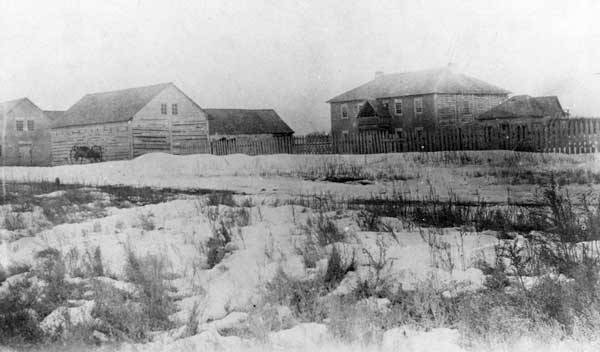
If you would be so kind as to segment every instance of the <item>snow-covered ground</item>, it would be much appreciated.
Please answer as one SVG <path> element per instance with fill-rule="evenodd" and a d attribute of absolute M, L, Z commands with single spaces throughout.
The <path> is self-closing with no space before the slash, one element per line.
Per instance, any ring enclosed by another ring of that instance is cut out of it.
<path fill-rule="evenodd" d="M 519 154 L 503 151 L 467 152 L 407 153 L 363 155 L 291 155 L 287 154 L 252 156 L 238 154 L 225 156 L 200 155 L 177 156 L 161 153 L 147 154 L 130 161 L 119 161 L 80 165 L 69 165 L 53 167 L 0 167 L 0 181 L 54 181 L 58 178 L 64 183 L 77 183 L 95 185 L 120 184 L 124 185 L 181 188 L 225 189 L 252 194 L 260 193 L 289 195 L 327 193 L 348 196 L 366 197 L 396 190 L 419 197 L 433 188 L 441 198 L 448 197 L 449 192 L 468 199 L 483 199 L 493 201 L 506 201 L 508 188 L 512 200 L 529 200 L 532 196 L 531 185 L 511 186 L 496 184 L 493 177 L 472 177 L 468 175 L 480 169 L 492 169 L 502 164 L 504 160 Z M 600 171 L 600 160 L 596 154 L 580 155 L 546 154 L 532 166 L 537 170 L 585 169 L 596 172 Z M 323 171 L 339 165 L 351 168 L 360 168 L 365 174 L 378 179 L 371 184 L 361 185 L 304 180 L 296 177 L 314 171 Z M 471 159 L 473 165 L 467 165 L 457 171 L 455 162 L 464 154 Z M 403 176 L 400 181 L 379 176 Z M 575 191 L 585 189 L 574 185 Z M 523 163 L 526 167 L 527 159 L 516 163 Z M 450 163 L 443 162 L 450 156 Z"/>
<path fill-rule="evenodd" d="M 121 344 L 119 351 L 255 350 L 376 351 L 463 351 L 465 346 L 454 329 L 436 329 L 426 332 L 404 327 L 385 332 L 379 345 L 349 345 L 334 339 L 325 325 L 314 323 L 297 324 L 289 329 L 271 332 L 266 343 L 232 336 L 220 336 L 219 329 L 238 325 L 260 301 L 265 285 L 282 269 L 290 278 L 308 278 L 317 271 L 326 269 L 328 253 L 334 245 L 324 247 L 325 253 L 315 267 L 309 269 L 297 249 L 305 235 L 307 223 L 319 216 L 315 211 L 301 206 L 269 202 L 299 195 L 329 193 L 340 196 L 365 196 L 403 190 L 417 197 L 433 188 L 440 192 L 447 190 L 477 199 L 506 200 L 506 185 L 488 185 L 489 179 L 468 177 L 436 160 L 417 162 L 412 154 L 349 156 L 274 155 L 250 157 L 245 155 L 217 156 L 206 155 L 176 156 L 165 154 L 149 154 L 134 160 L 47 168 L 1 167 L 0 176 L 3 181 L 55 181 L 100 185 L 118 184 L 154 187 L 224 189 L 247 193 L 234 197 L 239 204 L 247 198 L 252 200 L 247 223 L 235 224 L 240 215 L 233 206 L 207 206 L 205 197 L 180 199 L 163 203 L 123 209 L 110 208 L 107 216 L 78 223 L 61 224 L 28 236 L 13 236 L 6 230 L 0 234 L 0 265 L 35 264 L 35 254 L 46 248 L 55 248 L 66 257 L 67 273 L 82 266 L 81 256 L 68 257 L 69 253 L 91 253 L 98 248 L 102 254 L 102 263 L 107 273 L 114 277 L 101 279 L 126 290 L 132 289 L 123 280 L 128 250 L 140 257 L 152 255 L 166 259 L 170 282 L 176 289 L 177 311 L 171 318 L 180 325 L 187 322 L 194 307 L 201 309 L 196 319 L 199 334 L 181 339 L 181 331 L 172 331 L 157 335 L 151 344 Z M 373 278 L 373 258 L 382 258 L 386 263 L 378 276 L 408 291 L 421 282 L 434 279 L 451 296 L 460 291 L 481 289 L 485 277 L 475 264 L 480 261 L 494 262 L 494 246 L 498 241 L 492 232 L 481 233 L 444 229 L 444 234 L 407 227 L 396 219 L 384 219 L 388 226 L 386 232 L 372 232 L 359 228 L 356 212 L 342 210 L 326 214 L 344 234 L 345 240 L 334 244 L 345 262 L 356 260 L 357 269 L 346 277 L 333 294 L 349 293 L 359 282 Z M 375 181 L 369 184 L 346 184 L 300 179 L 297 175 L 332 163 L 362 166 L 370 175 L 399 173 L 408 177 L 403 181 Z M 206 266 L 206 245 L 221 220 L 231 224 L 232 242 L 223 260 L 210 270 Z M 522 351 L 539 350 L 597 350 L 587 341 L 548 341 L 549 345 L 540 346 L 539 341 L 524 340 L 509 349 Z M 595 156 L 549 156 L 558 164 L 563 163 L 595 171 L 599 170 Z M 512 188 L 511 196 L 527 200 L 533 196 L 531 184 Z M 506 152 L 488 152 L 483 154 L 484 164 L 507 156 Z M 74 316 L 79 320 L 93 302 L 87 301 L 74 308 Z M 447 253 L 434 249 L 432 242 L 447 248 Z M 0 289 L 0 296 L 6 289 L 9 279 Z M 111 350 L 116 346 L 108 345 L 99 350 Z M 496 346 L 493 350 L 503 350 L 506 346 Z M 143 224 L 151 220 L 151 229 Z M 45 322 L 51 325 L 61 319 Z"/>

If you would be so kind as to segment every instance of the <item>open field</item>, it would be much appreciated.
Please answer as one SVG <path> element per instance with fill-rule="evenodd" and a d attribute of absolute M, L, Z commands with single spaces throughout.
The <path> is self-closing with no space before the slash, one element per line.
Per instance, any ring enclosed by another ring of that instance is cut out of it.
<path fill-rule="evenodd" d="M 597 350 L 600 319 L 599 264 L 600 217 L 597 194 L 600 183 L 600 164 L 597 156 L 493 152 L 449 152 L 338 156 L 320 155 L 226 156 L 149 154 L 131 161 L 43 168 L 3 167 L 0 213 L 0 343 L 17 350 L 174 350 L 367 350 L 371 351 L 476 350 Z"/>

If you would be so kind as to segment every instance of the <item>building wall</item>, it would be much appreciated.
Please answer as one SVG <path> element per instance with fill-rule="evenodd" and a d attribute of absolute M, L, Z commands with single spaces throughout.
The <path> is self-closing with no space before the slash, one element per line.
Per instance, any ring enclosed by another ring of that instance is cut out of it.
<path fill-rule="evenodd" d="M 435 126 L 435 111 L 434 94 L 429 94 L 427 95 L 406 96 L 378 99 L 380 102 L 384 102 L 388 104 L 388 111 L 392 119 L 392 129 L 411 129 L 416 127 L 431 128 Z M 422 100 L 423 113 L 416 113 L 415 108 L 415 100 L 420 99 Z M 402 113 L 397 115 L 395 105 L 396 101 L 400 101 L 402 105 Z"/>
<path fill-rule="evenodd" d="M 421 127 L 425 129 L 432 129 L 439 125 L 473 122 L 479 115 L 504 101 L 508 95 L 473 95 L 451 94 L 427 94 L 422 95 L 381 98 L 376 100 L 387 104 L 393 130 L 402 129 L 406 130 Z M 352 107 L 363 101 L 353 101 L 341 103 L 330 103 L 332 135 L 339 135 L 344 131 L 358 133 L 358 120 Z M 418 98 L 422 100 L 423 112 L 419 114 L 415 112 L 415 102 Z M 341 107 L 345 104 L 349 107 L 349 118 L 343 120 Z M 395 101 L 400 101 L 402 105 L 402 114 L 397 114 L 395 108 Z M 468 110 L 463 110 L 464 104 L 468 104 Z"/>
<path fill-rule="evenodd" d="M 128 122 L 120 122 L 116 123 L 98 124 L 82 126 L 74 126 L 51 129 L 52 143 L 52 165 L 70 164 L 69 155 L 72 147 L 76 145 L 81 146 L 102 146 L 103 150 L 103 160 L 107 161 L 112 160 L 121 160 L 130 158 L 130 130 Z"/>
<path fill-rule="evenodd" d="M 248 134 L 228 135 L 224 135 L 214 134 L 209 137 L 211 141 L 216 140 L 226 139 L 227 140 L 231 140 L 235 139 L 239 143 L 251 142 L 258 141 L 270 141 L 277 138 L 289 138 L 290 135 L 266 134 Z"/>
<path fill-rule="evenodd" d="M 344 131 L 350 134 L 354 134 L 358 132 L 357 106 L 364 103 L 364 100 L 358 100 L 341 103 L 330 103 L 330 109 L 331 127 L 332 135 L 336 136 L 340 136 Z M 348 110 L 348 117 L 343 119 L 342 114 L 342 106 L 346 106 Z"/>
<path fill-rule="evenodd" d="M 27 100 L 25 100 L 16 106 L 5 116 L 6 120 L 2 122 L 0 115 L 1 126 L 4 126 L 4 131 L 1 150 L 0 151 L 2 165 L 12 165 L 31 166 L 29 165 L 44 166 L 49 165 L 51 161 L 51 141 L 48 118 L 44 115 L 43 111 Z M 23 121 L 23 131 L 17 131 L 16 125 L 18 120 Z M 33 121 L 33 131 L 28 130 L 28 125 L 27 121 Z"/>
<path fill-rule="evenodd" d="M 436 105 L 438 120 L 441 125 L 464 123 L 473 122 L 481 114 L 498 105 L 502 102 L 507 99 L 507 95 L 471 95 L 449 94 L 436 94 Z M 464 109 L 468 105 L 468 111 Z"/>
<path fill-rule="evenodd" d="M 170 86 L 160 93 L 134 116 L 132 123 L 132 133 L 133 157 L 147 153 L 159 151 L 180 154 L 204 153 L 208 152 L 208 121 L 205 112 L 201 109 L 189 98 L 174 86 Z M 161 110 L 161 104 L 167 104 L 167 113 L 163 114 Z M 172 105 L 177 103 L 177 114 L 173 114 Z"/>

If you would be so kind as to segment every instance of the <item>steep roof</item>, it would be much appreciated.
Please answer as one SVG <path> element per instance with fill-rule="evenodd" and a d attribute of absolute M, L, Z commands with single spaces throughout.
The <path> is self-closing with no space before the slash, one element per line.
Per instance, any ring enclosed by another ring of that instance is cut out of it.
<path fill-rule="evenodd" d="M 16 106 L 25 101 L 29 101 L 31 104 L 35 106 L 28 98 L 24 97 L 25 98 L 21 98 L 13 100 L 0 103 L 0 114 L 7 113 L 8 113 L 16 107 Z"/>
<path fill-rule="evenodd" d="M 87 94 L 66 111 L 61 119 L 55 120 L 52 127 L 60 127 L 129 121 L 133 116 L 152 100 L 157 95 L 173 83 L 163 83 L 160 84 L 99 93 Z"/>
<path fill-rule="evenodd" d="M 274 110 L 270 109 L 253 110 L 241 109 L 204 109 L 208 117 L 209 135 L 229 135 L 252 134 L 292 134 L 294 132 L 280 117 Z"/>
<path fill-rule="evenodd" d="M 562 117 L 566 115 L 557 97 L 555 96 L 533 97 L 526 95 L 520 95 L 512 97 L 482 114 L 478 118 L 482 120 L 507 118 L 530 117 L 538 118 L 549 117 L 555 118 Z"/>
<path fill-rule="evenodd" d="M 445 94 L 480 94 L 503 95 L 508 94 L 508 91 L 475 78 L 460 73 L 456 73 L 450 66 L 438 69 L 381 75 L 370 81 L 358 87 L 348 91 L 329 100 L 328 103 L 342 102 L 346 101 L 371 99 L 436 93 Z"/>
<path fill-rule="evenodd" d="M 385 108 L 381 102 L 375 99 L 369 99 L 360 109 L 358 115 L 360 117 L 368 117 L 372 116 L 385 117 L 390 117 L 389 111 Z"/>
<path fill-rule="evenodd" d="M 60 119 L 64 116 L 65 112 L 66 111 L 47 110 L 43 110 L 44 114 L 52 121 L 56 121 Z"/>

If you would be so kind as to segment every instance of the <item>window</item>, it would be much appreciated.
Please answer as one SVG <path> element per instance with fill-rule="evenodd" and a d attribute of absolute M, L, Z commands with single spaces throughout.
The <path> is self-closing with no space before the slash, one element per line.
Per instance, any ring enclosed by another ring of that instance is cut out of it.
<path fill-rule="evenodd" d="M 394 105 L 395 109 L 395 114 L 398 115 L 402 115 L 402 100 L 400 99 L 395 99 Z"/>
<path fill-rule="evenodd" d="M 348 117 L 348 109 L 346 104 L 342 104 L 344 105 L 341 105 L 341 115 L 343 119 L 347 119 Z"/>
<path fill-rule="evenodd" d="M 161 114 L 166 115 L 167 113 L 167 104 L 161 104 Z"/>
<path fill-rule="evenodd" d="M 403 129 L 401 128 L 396 128 L 395 130 L 397 137 L 403 139 L 401 138 L 405 138 L 404 137 Z"/>
<path fill-rule="evenodd" d="M 443 106 L 438 109 L 438 115 L 439 115 L 441 119 L 450 119 L 454 117 L 454 109 L 451 108 L 447 106 Z"/>
<path fill-rule="evenodd" d="M 467 115 L 471 114 L 470 104 L 469 101 L 465 100 L 463 100 L 461 106 L 461 112 L 463 115 Z"/>
<path fill-rule="evenodd" d="M 27 120 L 27 130 L 29 131 L 33 131 L 34 129 L 34 121 L 32 120 Z"/>
<path fill-rule="evenodd" d="M 172 104 L 172 113 L 173 115 L 177 115 L 178 113 L 178 108 L 177 104 Z"/>
<path fill-rule="evenodd" d="M 385 110 L 388 111 L 389 111 L 389 103 L 387 101 L 383 101 L 382 104 Z"/>
<path fill-rule="evenodd" d="M 342 135 L 345 141 L 346 140 L 348 139 L 349 132 L 347 130 L 343 130 L 342 133 Z"/>
<path fill-rule="evenodd" d="M 24 124 L 23 120 L 16 120 L 16 130 L 19 131 L 23 131 L 24 129 Z"/>
<path fill-rule="evenodd" d="M 414 101 L 414 108 L 415 114 L 421 114 L 423 113 L 423 109 L 422 98 L 415 98 Z"/>
<path fill-rule="evenodd" d="M 418 139 L 422 139 L 423 138 L 423 134 L 424 128 L 422 127 L 416 127 L 415 130 Z"/>

